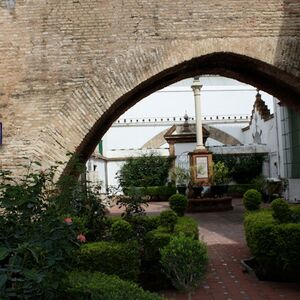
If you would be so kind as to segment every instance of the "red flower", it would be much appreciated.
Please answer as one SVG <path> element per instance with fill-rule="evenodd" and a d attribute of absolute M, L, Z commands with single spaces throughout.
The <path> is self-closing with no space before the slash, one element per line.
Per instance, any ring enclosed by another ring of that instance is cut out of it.
<path fill-rule="evenodd" d="M 65 217 L 64 221 L 67 225 L 71 225 L 73 221 L 72 222 L 72 218 L 68 218 L 70 217 L 66 218 Z"/>
<path fill-rule="evenodd" d="M 83 234 L 79 234 L 77 237 L 77 240 L 81 242 L 81 243 L 85 243 L 86 242 L 86 238 Z"/>

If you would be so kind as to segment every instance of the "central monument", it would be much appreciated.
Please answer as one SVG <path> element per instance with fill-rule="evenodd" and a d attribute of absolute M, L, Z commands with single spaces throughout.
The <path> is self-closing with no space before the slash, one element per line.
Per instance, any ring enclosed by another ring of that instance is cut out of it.
<path fill-rule="evenodd" d="M 196 127 L 196 147 L 193 152 L 189 153 L 191 170 L 191 175 L 193 184 L 196 185 L 207 186 L 211 184 L 212 174 L 213 170 L 212 169 L 212 154 L 208 151 L 203 143 L 202 113 L 201 112 L 201 90 L 202 86 L 199 80 L 200 76 L 195 76 L 191 87 L 194 93 L 195 105 Z"/>

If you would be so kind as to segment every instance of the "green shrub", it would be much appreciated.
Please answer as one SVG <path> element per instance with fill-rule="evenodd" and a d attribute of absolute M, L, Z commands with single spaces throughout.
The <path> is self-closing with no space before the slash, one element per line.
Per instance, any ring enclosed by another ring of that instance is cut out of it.
<path fill-rule="evenodd" d="M 117 205 L 121 208 L 125 208 L 125 212 L 122 213 L 121 216 L 127 219 L 140 215 L 141 216 L 145 215 L 145 210 L 144 206 L 148 206 L 147 201 L 142 195 L 141 190 L 138 188 L 132 188 L 130 191 L 129 196 L 119 196 L 117 203 Z"/>
<path fill-rule="evenodd" d="M 121 219 L 114 222 L 111 227 L 111 234 L 113 239 L 118 242 L 124 242 L 131 239 L 133 236 L 133 230 L 131 224 L 126 221 Z"/>
<path fill-rule="evenodd" d="M 160 213 L 160 225 L 166 228 L 171 232 L 175 231 L 174 230 L 174 228 L 177 222 L 177 217 L 176 213 L 172 210 L 167 210 Z"/>
<path fill-rule="evenodd" d="M 169 199 L 170 208 L 176 212 L 178 216 L 183 216 L 187 207 L 188 203 L 187 199 L 184 195 L 178 194 L 173 194 Z"/>
<path fill-rule="evenodd" d="M 144 259 L 147 261 L 158 261 L 160 257 L 159 250 L 160 249 L 168 244 L 171 238 L 171 233 L 161 230 L 158 229 L 151 231 L 146 234 L 144 244 Z"/>
<path fill-rule="evenodd" d="M 122 280 L 118 277 L 104 274 L 96 272 L 95 273 L 85 272 L 72 272 L 68 274 L 68 279 L 65 284 L 66 287 L 64 291 L 64 299 L 69 300 L 84 300 L 88 299 L 99 300 L 162 300 L 161 296 L 149 292 L 144 290 L 133 283 Z"/>
<path fill-rule="evenodd" d="M 161 256 L 161 263 L 163 267 L 165 273 L 171 281 L 174 287 L 180 290 L 188 291 L 199 286 L 200 282 L 204 275 L 206 270 L 206 266 L 208 261 L 207 249 L 204 243 L 185 236 L 181 234 L 172 238 L 169 244 L 160 250 Z"/>
<path fill-rule="evenodd" d="M 280 223 L 288 223 L 292 221 L 291 215 L 291 211 L 288 204 L 284 199 L 278 198 L 274 200 L 273 200 L 271 204 L 271 206 L 273 210 L 273 218 L 279 222 Z"/>
<path fill-rule="evenodd" d="M 253 179 L 260 175 L 262 171 L 263 162 L 265 158 L 265 154 L 257 153 L 250 154 L 238 154 L 240 155 L 232 154 L 213 154 L 213 160 L 215 164 L 219 161 L 224 162 L 225 166 L 230 170 L 230 174 L 233 180 L 238 183 L 249 183 Z"/>
<path fill-rule="evenodd" d="M 168 177 L 169 170 L 171 166 L 172 158 L 160 156 L 153 153 L 149 155 L 144 155 L 140 157 L 136 158 L 129 158 L 126 162 L 122 167 L 120 171 L 118 179 L 121 187 L 124 188 L 133 186 L 136 187 L 159 186 L 163 186 L 166 182 Z"/>
<path fill-rule="evenodd" d="M 279 224 L 272 218 L 272 211 L 268 210 L 263 210 L 249 213 L 245 216 L 244 224 L 245 228 L 246 240 L 252 254 L 256 259 L 258 266 L 255 271 L 260 278 L 270 280 L 299 281 L 300 259 L 300 224 L 294 224 L 290 223 L 286 224 Z"/>
<path fill-rule="evenodd" d="M 101 242 L 89 243 L 82 246 L 77 256 L 78 264 L 79 268 L 84 270 L 97 271 L 112 275 L 113 274 L 125 279 L 136 281 L 139 273 L 139 254 L 138 243 L 135 241 L 131 241 L 126 243 L 106 242 Z"/>
<path fill-rule="evenodd" d="M 243 197 L 243 201 L 244 205 L 247 210 L 251 211 L 259 209 L 260 205 L 262 201 L 262 197 L 261 193 L 254 189 L 249 189 L 251 190 L 246 191 Z"/>
<path fill-rule="evenodd" d="M 188 237 L 198 240 L 199 238 L 198 224 L 197 221 L 192 218 L 185 216 L 183 217 L 179 217 L 176 226 L 175 224 L 174 232 L 175 234 L 179 234 L 181 233 Z"/>

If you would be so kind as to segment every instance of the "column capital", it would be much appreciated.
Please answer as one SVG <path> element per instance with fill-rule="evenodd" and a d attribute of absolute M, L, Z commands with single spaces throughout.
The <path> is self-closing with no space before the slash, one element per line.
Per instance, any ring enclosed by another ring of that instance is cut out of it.
<path fill-rule="evenodd" d="M 196 78 L 195 76 L 192 84 L 191 87 L 192 88 L 194 92 L 198 90 L 200 91 L 202 87 L 202 86 L 199 79 L 200 77 L 201 76 L 196 76 Z"/>

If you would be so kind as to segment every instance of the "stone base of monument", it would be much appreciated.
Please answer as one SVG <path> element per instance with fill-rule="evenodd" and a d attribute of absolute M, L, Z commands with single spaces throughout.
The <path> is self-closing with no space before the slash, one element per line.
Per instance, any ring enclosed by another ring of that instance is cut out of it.
<path fill-rule="evenodd" d="M 220 197 L 216 198 L 212 197 L 204 197 L 206 198 L 188 199 L 188 205 L 187 212 L 189 213 L 204 212 L 225 211 L 231 210 L 233 209 L 232 202 L 232 197 Z"/>

